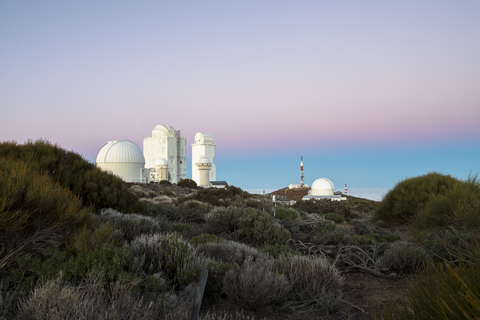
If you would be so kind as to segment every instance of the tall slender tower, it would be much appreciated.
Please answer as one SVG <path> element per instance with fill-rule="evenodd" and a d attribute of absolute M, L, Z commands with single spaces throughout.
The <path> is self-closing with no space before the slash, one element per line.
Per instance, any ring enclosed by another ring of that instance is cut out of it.
<path fill-rule="evenodd" d="M 303 188 L 304 188 L 305 183 L 304 182 L 304 176 L 303 161 L 303 156 L 301 156 L 301 162 L 300 166 L 301 170 L 301 182 L 300 187 Z"/>
<path fill-rule="evenodd" d="M 201 133 L 200 132 L 195 135 L 195 142 L 192 146 L 192 179 L 200 186 L 200 175 L 199 168 L 197 164 L 201 158 L 206 157 L 210 161 L 211 165 L 209 171 L 209 181 L 216 181 L 216 167 L 214 163 L 215 153 L 215 148 L 216 144 L 213 143 L 213 138 L 211 134 Z"/>

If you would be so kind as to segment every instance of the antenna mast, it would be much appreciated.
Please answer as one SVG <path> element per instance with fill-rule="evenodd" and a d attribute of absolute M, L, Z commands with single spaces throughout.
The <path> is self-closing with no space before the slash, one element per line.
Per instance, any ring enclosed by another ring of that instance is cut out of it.
<path fill-rule="evenodd" d="M 303 156 L 301 156 L 301 162 L 300 166 L 301 172 L 301 181 L 300 188 L 304 188 L 304 176 L 303 161 Z"/>

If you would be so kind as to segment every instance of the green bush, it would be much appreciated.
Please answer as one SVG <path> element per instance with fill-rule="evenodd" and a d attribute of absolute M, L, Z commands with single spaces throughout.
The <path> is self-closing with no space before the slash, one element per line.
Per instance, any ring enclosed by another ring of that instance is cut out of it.
<path fill-rule="evenodd" d="M 386 260 L 392 270 L 400 273 L 411 274 L 422 269 L 426 265 L 430 258 L 426 250 L 420 247 L 414 245 L 410 243 L 402 241 L 398 241 L 391 244 L 385 252 Z"/>
<path fill-rule="evenodd" d="M 211 242 L 216 243 L 222 243 L 226 242 L 226 240 L 218 236 L 212 234 L 208 234 L 206 233 L 196 236 L 195 236 L 189 239 L 188 242 L 195 247 Z"/>
<path fill-rule="evenodd" d="M 197 256 L 195 249 L 187 242 L 176 233 L 168 234 L 143 235 L 135 239 L 130 245 L 131 250 L 135 258 L 133 269 L 137 274 L 153 275 L 160 272 L 164 274 L 169 281 L 183 289 L 194 280 L 198 281 L 200 268 L 206 264 L 202 256 Z"/>
<path fill-rule="evenodd" d="M 0 250 L 0 278 L 9 272 L 10 268 L 16 265 L 16 259 L 28 252 L 41 255 L 48 244 L 57 241 L 66 242 L 74 231 L 85 226 L 92 228 L 96 225 L 96 221 L 88 208 L 84 208 L 80 199 L 71 192 L 52 180 L 50 177 L 39 174 L 26 163 L 20 160 L 4 159 L 0 157 L 0 240 L 2 244 L 2 250 Z"/>
<path fill-rule="evenodd" d="M 337 269 L 325 258 L 313 256 L 293 255 L 281 256 L 276 260 L 276 268 L 278 273 L 285 274 L 292 288 L 288 296 L 288 300 L 299 306 L 330 312 L 337 311 L 343 307 L 343 293 L 342 288 L 344 280 Z"/>
<path fill-rule="evenodd" d="M 172 227 L 169 222 L 165 221 L 167 219 L 159 217 L 155 218 L 136 214 L 124 214 L 113 209 L 109 208 L 101 211 L 99 215 L 99 220 L 111 224 L 116 230 L 122 234 L 124 239 L 130 242 L 139 236 L 145 234 L 153 234 L 172 231 Z"/>
<path fill-rule="evenodd" d="M 208 228 L 214 233 L 223 231 L 228 233 L 237 240 L 250 241 L 259 244 L 285 244 L 290 237 L 290 233 L 283 227 L 276 223 L 272 215 L 252 208 L 241 208 L 232 206 L 225 208 L 216 208 L 206 215 L 205 219 Z"/>
<path fill-rule="evenodd" d="M 291 208 L 287 208 L 280 206 L 276 208 L 276 212 L 275 217 L 277 219 L 292 219 L 294 220 L 300 218 L 300 215 L 295 209 Z"/>
<path fill-rule="evenodd" d="M 233 306 L 255 311 L 267 306 L 278 304 L 286 301 L 290 289 L 290 285 L 285 275 L 274 272 L 272 262 L 267 260 L 253 262 L 250 258 L 247 259 L 239 270 L 229 270 L 224 277 L 224 283 L 223 290 L 227 295 L 230 302 Z"/>
<path fill-rule="evenodd" d="M 197 187 L 197 183 L 194 180 L 190 179 L 180 179 L 182 180 L 178 181 L 177 185 L 181 187 L 195 188 Z"/>
<path fill-rule="evenodd" d="M 400 225 L 413 223 L 413 227 L 422 228 L 446 227 L 452 222 L 461 223 L 467 226 L 472 222 L 476 227 L 480 226 L 478 210 L 475 209 L 479 203 L 480 195 L 480 188 L 479 181 L 475 178 L 471 178 L 467 181 L 461 181 L 448 175 L 433 172 L 425 175 L 412 178 L 401 181 L 391 190 L 386 194 L 372 218 L 372 222 L 381 220 L 390 225 Z"/>
<path fill-rule="evenodd" d="M 236 265 L 241 266 L 247 258 L 252 261 L 263 260 L 267 259 L 267 255 L 254 248 L 242 243 L 231 241 L 226 241 L 224 242 L 209 242 L 204 244 L 197 247 L 197 253 L 203 256 L 214 260 L 220 262 L 224 263 L 228 263 L 232 265 Z"/>
<path fill-rule="evenodd" d="M 383 319 L 395 319 L 399 320 L 406 319 L 476 319 L 480 318 L 480 248 L 478 248 L 469 259 L 473 262 L 469 263 L 463 262 L 456 266 L 436 264 L 429 263 L 421 273 L 415 277 L 412 287 L 409 291 L 406 302 L 397 303 L 397 302 L 390 304 L 389 308 L 380 316 Z"/>
<path fill-rule="evenodd" d="M 167 180 L 162 180 L 158 183 L 161 185 L 171 185 L 171 183 Z"/>
<path fill-rule="evenodd" d="M 340 215 L 335 213 L 328 213 L 323 216 L 326 220 L 334 221 L 336 223 L 342 223 L 346 220 Z"/>
<path fill-rule="evenodd" d="M 336 225 L 331 223 L 322 223 L 314 225 L 314 229 L 315 234 L 314 241 L 315 243 L 327 245 L 336 245 L 344 242 L 345 237 L 346 233 L 342 230 L 336 227 Z"/>
<path fill-rule="evenodd" d="M 168 190 L 164 190 L 162 193 L 163 195 L 171 197 L 176 195 L 175 194 L 173 191 Z"/>
<path fill-rule="evenodd" d="M 20 292 L 24 292 L 29 291 L 37 280 L 42 280 L 42 281 L 55 279 L 61 274 L 65 281 L 78 284 L 84 279 L 91 278 L 100 283 L 105 284 L 121 280 L 135 279 L 135 277 L 131 272 L 134 260 L 132 255 L 128 247 L 116 247 L 108 243 L 103 243 L 94 250 L 89 252 L 81 252 L 77 255 L 72 255 L 67 252 L 51 248 L 44 253 L 44 257 L 34 256 L 28 253 L 18 258 L 18 268 L 12 268 L 9 275 L 4 278 L 4 288 L 18 287 Z"/>
<path fill-rule="evenodd" d="M 203 223 L 205 215 L 211 210 L 212 206 L 203 202 L 195 200 L 191 200 L 184 202 L 180 203 L 177 207 L 178 213 L 182 221 L 189 222 Z"/>
<path fill-rule="evenodd" d="M 54 183 L 55 182 L 77 195 L 81 198 L 83 206 L 87 207 L 92 206 L 95 211 L 105 208 L 112 208 L 124 212 L 147 212 L 147 206 L 143 203 L 139 202 L 137 197 L 128 188 L 127 184 L 117 177 L 98 168 L 84 159 L 79 154 L 65 150 L 44 140 L 38 140 L 34 142 L 30 141 L 20 146 L 15 142 L 5 142 L 0 144 L 0 158 L 10 159 L 14 161 L 20 160 L 27 163 L 32 172 L 50 177 Z"/>

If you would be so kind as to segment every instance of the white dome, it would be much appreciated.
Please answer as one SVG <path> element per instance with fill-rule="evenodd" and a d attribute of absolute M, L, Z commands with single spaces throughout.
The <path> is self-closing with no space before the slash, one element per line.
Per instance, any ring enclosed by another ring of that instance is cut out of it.
<path fill-rule="evenodd" d="M 166 159 L 164 158 L 158 158 L 157 160 L 156 158 L 154 165 L 157 166 L 168 166 L 168 163 Z"/>
<path fill-rule="evenodd" d="M 145 159 L 141 150 L 136 144 L 128 140 L 117 140 L 113 141 L 110 141 L 101 148 L 98 153 L 96 159 L 96 163 L 136 163 L 145 164 Z"/>
<path fill-rule="evenodd" d="M 197 165 L 206 165 L 211 164 L 210 160 L 206 157 L 202 157 L 198 160 Z"/>
<path fill-rule="evenodd" d="M 153 131 L 157 131 L 167 133 L 165 134 L 171 133 L 175 133 L 175 128 L 171 126 L 167 125 L 157 125 L 154 129 Z"/>
<path fill-rule="evenodd" d="M 329 179 L 325 178 L 320 178 L 316 180 L 315 180 L 312 185 L 310 194 L 313 195 L 323 196 L 327 196 L 334 195 L 334 185 Z"/>
<path fill-rule="evenodd" d="M 198 132 L 195 136 L 195 142 L 201 144 L 212 144 L 213 140 L 213 138 L 211 134 L 202 133 Z"/>

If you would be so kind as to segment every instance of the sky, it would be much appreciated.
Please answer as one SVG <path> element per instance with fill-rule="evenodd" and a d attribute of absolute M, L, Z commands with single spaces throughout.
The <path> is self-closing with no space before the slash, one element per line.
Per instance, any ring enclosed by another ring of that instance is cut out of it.
<path fill-rule="evenodd" d="M 49 1 L 3 1 L 0 5 L 0 141 L 18 141 L 44 139 L 80 154 L 93 163 L 99 149 L 108 141 L 128 138 L 143 149 L 142 137 L 149 136 L 156 125 L 167 124 L 182 132 L 187 138 L 187 176 L 191 178 L 191 145 L 197 132 L 212 133 L 216 148 L 217 178 L 251 192 L 272 191 L 300 181 L 300 156 L 304 157 L 305 183 L 311 185 L 315 179 L 325 177 L 334 182 L 336 191 L 342 191 L 347 183 L 349 193 L 377 200 L 401 180 L 435 171 L 463 179 L 480 171 L 480 1 L 405 0 L 401 1 L 280 1 L 276 0 L 214 1 Z"/>

